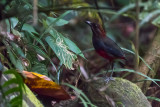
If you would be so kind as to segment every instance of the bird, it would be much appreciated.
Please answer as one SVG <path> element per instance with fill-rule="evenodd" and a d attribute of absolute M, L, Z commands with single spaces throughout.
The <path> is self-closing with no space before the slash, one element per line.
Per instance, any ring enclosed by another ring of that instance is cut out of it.
<path fill-rule="evenodd" d="M 89 21 L 84 21 L 91 27 L 92 33 L 92 41 L 93 47 L 94 47 L 96 52 L 101 56 L 106 59 L 109 60 L 112 70 L 110 77 L 106 77 L 105 81 L 108 83 L 110 80 L 114 80 L 113 76 L 112 78 L 114 68 L 114 64 L 115 60 L 119 59 L 126 60 L 125 55 L 122 50 L 113 40 L 108 37 L 107 36 L 103 28 L 97 23 L 96 23 Z"/>

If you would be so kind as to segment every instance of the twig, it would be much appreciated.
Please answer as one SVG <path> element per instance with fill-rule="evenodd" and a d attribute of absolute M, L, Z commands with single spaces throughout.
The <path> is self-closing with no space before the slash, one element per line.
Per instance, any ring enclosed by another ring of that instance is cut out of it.
<path fill-rule="evenodd" d="M 97 10 L 97 8 L 95 7 L 86 7 L 72 8 L 40 8 L 39 6 L 38 11 L 41 12 L 45 12 L 54 11 L 58 11 L 71 10 L 79 11 L 84 10 L 90 9 L 91 10 Z M 99 7 L 99 10 L 114 9 L 118 9 L 119 8 L 105 7 Z"/>
<path fill-rule="evenodd" d="M 36 0 L 34 0 L 33 3 L 33 24 L 34 26 L 37 25 L 38 17 L 38 9 L 37 5 L 38 1 Z"/>
<path fill-rule="evenodd" d="M 97 0 L 94 0 L 97 11 L 98 9 L 98 14 L 101 19 L 102 23 L 102 26 L 105 31 L 105 29 L 104 21 L 102 15 L 99 11 L 99 8 Z"/>
<path fill-rule="evenodd" d="M 113 0 L 109 0 L 111 1 L 111 4 L 114 8 L 115 6 Z"/>
<path fill-rule="evenodd" d="M 135 52 L 136 50 L 135 59 L 135 71 L 139 70 L 138 69 L 139 62 L 138 64 L 139 60 L 138 57 L 139 43 L 139 10 L 140 12 L 139 4 L 139 0 L 136 0 L 136 30 L 135 34 L 136 32 L 135 37 Z"/>

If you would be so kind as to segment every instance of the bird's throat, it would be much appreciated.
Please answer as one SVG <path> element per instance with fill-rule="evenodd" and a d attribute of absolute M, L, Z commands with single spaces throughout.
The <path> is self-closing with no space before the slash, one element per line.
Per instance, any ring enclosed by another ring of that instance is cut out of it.
<path fill-rule="evenodd" d="M 105 31 L 104 30 L 100 28 L 96 29 L 92 28 L 93 36 L 104 37 L 106 37 Z"/>

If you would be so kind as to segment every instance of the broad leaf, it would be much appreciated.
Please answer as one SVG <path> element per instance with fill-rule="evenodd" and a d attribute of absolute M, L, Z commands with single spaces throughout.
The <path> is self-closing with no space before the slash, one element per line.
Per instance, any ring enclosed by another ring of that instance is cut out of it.
<path fill-rule="evenodd" d="M 44 35 L 44 34 L 48 33 L 50 30 L 50 28 L 51 30 L 57 21 L 58 21 L 71 12 L 72 11 L 67 11 L 61 15 L 57 18 L 56 19 L 56 20 L 49 24 L 49 25 L 44 32 L 40 35 L 40 40 Z"/>
<path fill-rule="evenodd" d="M 69 48 L 68 49 L 75 53 L 79 55 L 85 59 L 84 55 L 83 54 L 76 44 L 69 39 L 65 37 L 60 33 L 58 32 L 54 29 L 53 28 L 50 32 L 50 33 L 54 38 L 58 38 L 59 37 L 64 40 L 65 45 Z"/>
<path fill-rule="evenodd" d="M 25 56 L 22 50 L 18 45 L 13 42 L 10 42 L 12 46 L 16 53 L 18 53 L 21 57 L 25 58 Z"/>
<path fill-rule="evenodd" d="M 24 69 L 23 64 L 22 66 L 22 61 L 16 58 L 12 51 L 11 52 L 11 48 L 8 46 L 7 45 L 7 50 L 9 55 L 10 61 L 11 59 L 12 64 L 14 64 L 14 65 L 18 70 L 23 71 Z"/>
<path fill-rule="evenodd" d="M 18 19 L 14 17 L 12 18 L 10 18 L 11 26 L 11 28 L 14 28 L 18 23 Z"/>
<path fill-rule="evenodd" d="M 13 34 L 19 37 L 21 37 L 21 36 L 20 32 L 14 29 L 12 29 Z"/>
<path fill-rule="evenodd" d="M 34 33 L 38 34 L 33 27 L 34 26 L 32 26 L 28 24 L 24 24 L 22 28 L 22 30 L 32 33 Z"/>
<path fill-rule="evenodd" d="M 63 19 L 59 19 L 55 24 L 55 26 L 62 26 L 69 23 L 67 22 L 69 21 L 67 21 Z M 47 24 L 49 25 L 55 21 L 56 21 L 57 18 L 49 17 L 46 19 Z"/>
<path fill-rule="evenodd" d="M 84 55 L 83 54 L 79 48 L 78 48 L 76 44 L 69 39 L 65 37 L 63 37 L 66 44 L 72 52 L 73 52 L 77 54 L 78 54 L 85 59 Z"/>
<path fill-rule="evenodd" d="M 67 68 L 72 69 L 73 69 L 73 66 L 72 65 L 75 60 L 76 60 L 77 56 L 68 50 L 68 48 L 65 44 L 63 40 L 63 37 L 62 39 L 57 31 L 57 34 L 53 36 L 57 36 L 58 37 L 54 38 L 50 36 L 46 37 L 46 41 L 51 48 L 55 53 L 60 60 Z"/>

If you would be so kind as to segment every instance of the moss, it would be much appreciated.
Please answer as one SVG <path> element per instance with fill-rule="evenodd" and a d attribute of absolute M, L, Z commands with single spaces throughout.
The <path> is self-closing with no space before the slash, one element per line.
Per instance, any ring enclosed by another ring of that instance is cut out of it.
<path fill-rule="evenodd" d="M 88 93 L 86 93 L 91 99 L 93 103 L 94 103 L 99 107 L 103 107 L 107 105 L 110 106 L 114 104 L 117 104 L 118 107 L 120 107 L 124 105 L 127 107 L 151 107 L 151 106 L 144 94 L 143 94 L 141 90 L 138 86 L 127 80 L 120 78 L 115 78 L 115 81 L 110 81 L 107 85 L 103 79 L 101 79 L 95 80 L 89 83 L 88 84 L 88 88 L 87 86 Z M 102 90 L 103 88 L 103 92 Z M 106 97 L 107 95 L 107 99 Z"/>

